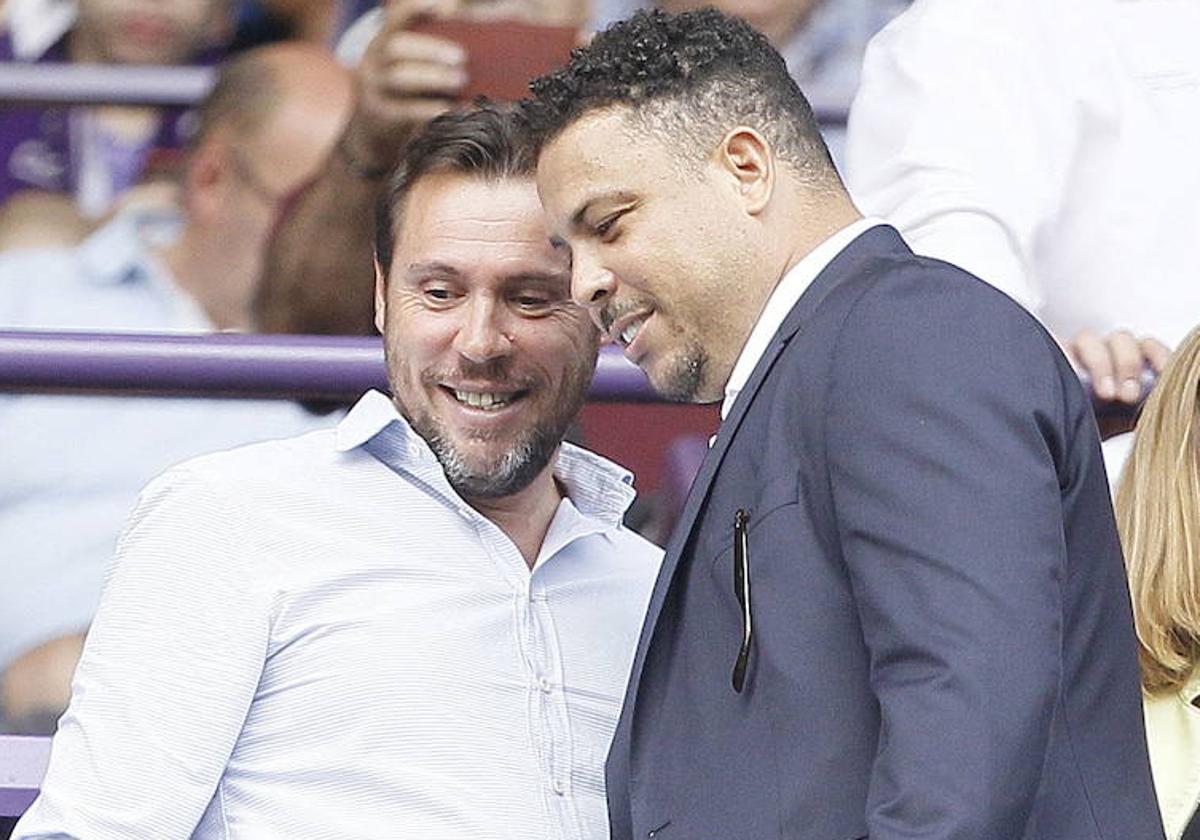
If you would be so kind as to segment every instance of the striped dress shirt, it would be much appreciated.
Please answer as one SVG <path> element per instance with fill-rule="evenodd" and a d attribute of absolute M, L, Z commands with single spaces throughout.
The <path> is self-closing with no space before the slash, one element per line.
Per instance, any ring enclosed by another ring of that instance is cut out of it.
<path fill-rule="evenodd" d="M 564 443 L 555 472 L 569 496 L 561 501 L 532 571 L 508 537 L 452 491 L 434 455 L 381 394 L 372 392 L 334 429 L 195 459 L 164 474 L 144 491 L 120 544 L 58 733 L 42 793 L 18 826 L 15 838 L 143 838 L 402 838 L 444 840 L 607 838 L 603 768 L 660 551 L 619 524 L 634 494 L 629 473 L 596 456 Z"/>

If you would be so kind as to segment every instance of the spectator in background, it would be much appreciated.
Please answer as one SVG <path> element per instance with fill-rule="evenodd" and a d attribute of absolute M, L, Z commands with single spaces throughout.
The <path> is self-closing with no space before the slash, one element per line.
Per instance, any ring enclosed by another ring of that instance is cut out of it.
<path fill-rule="evenodd" d="M 603 768 L 634 646 L 661 552 L 620 525 L 634 492 L 624 469 L 560 440 L 586 395 L 596 358 L 599 333 L 570 299 L 567 256 L 551 245 L 533 181 L 533 149 L 512 114 L 488 109 L 440 118 L 412 143 L 379 214 L 377 300 L 393 397 L 367 392 L 337 429 L 213 455 L 172 469 L 146 489 L 125 533 L 76 677 L 74 695 L 55 739 L 42 793 L 16 829 L 18 838 L 411 838 L 423 840 L 601 840 L 607 824 Z"/>
<path fill-rule="evenodd" d="M 81 215 L 92 219 L 106 212 L 117 195 L 139 181 L 153 149 L 181 149 L 186 143 L 188 122 L 183 108 L 22 106 L 0 110 L 0 203 L 26 189 L 71 195 Z M 211 64 L 220 56 L 222 40 L 229 35 L 228 0 L 83 0 L 49 3 L 44 0 L 10 0 L 8 30 L 0 36 L 0 61 L 137 65 Z"/>
<path fill-rule="evenodd" d="M 135 213 L 120 216 L 76 248 L 15 253 L 0 257 L 0 326 L 69 329 L 179 331 L 246 329 L 250 324 L 249 300 L 260 268 L 263 245 L 282 197 L 317 168 L 342 128 L 352 104 L 349 74 L 322 48 L 288 45 L 248 53 L 222 69 L 218 84 L 201 109 L 199 133 L 187 163 L 181 229 L 172 242 L 147 241 L 143 234 L 163 228 Z M 228 401 L 28 395 L 0 397 L 0 534 L 5 560 L 0 587 L 0 693 L 10 729 L 45 732 L 65 703 L 70 670 L 98 598 L 103 574 L 123 519 L 143 484 L 171 463 L 206 451 L 315 427 L 301 408 L 274 401 Z"/>
<path fill-rule="evenodd" d="M 1141 398 L 1143 365 L 1161 371 L 1169 350 L 1200 317 L 1200 96 L 1200 5 L 1188 2 L 1129 3 L 1118 0 L 919 0 L 871 43 L 849 126 L 846 178 L 861 208 L 890 219 L 918 252 L 958 264 L 1014 297 L 1042 320 L 1092 382 L 1097 396 L 1132 403 Z"/>
<path fill-rule="evenodd" d="M 611 0 L 597 0 L 593 29 L 599 30 L 639 9 L 656 5 L 671 14 L 710 5 L 728 14 L 740 16 L 768 37 L 784 58 L 790 71 L 820 119 L 822 113 L 838 116 L 848 110 L 858 85 L 863 53 L 870 38 L 909 4 L 907 0 L 715 0 Z M 845 132 L 844 124 L 822 124 L 822 132 L 836 163 L 841 164 Z"/>
<path fill-rule="evenodd" d="M 1138 420 L 1133 447 L 1117 489 L 1115 504 L 1129 576 L 1138 636 L 1151 763 L 1168 840 L 1200 840 L 1200 818 L 1195 814 L 1200 797 L 1200 642 L 1200 330 L 1192 330 L 1165 367 Z"/>
<path fill-rule="evenodd" d="M 464 50 L 451 41 L 410 31 L 413 25 L 432 16 L 455 16 L 476 19 L 514 18 L 529 22 L 581 26 L 587 13 L 582 0 L 500 0 L 394 0 L 369 13 L 346 33 L 338 55 L 356 66 L 357 107 L 333 154 L 314 182 L 296 198 L 270 241 L 257 309 L 263 330 L 277 332 L 368 334 L 372 332 L 371 212 L 384 176 L 408 138 L 434 116 L 449 108 L 466 83 Z"/>

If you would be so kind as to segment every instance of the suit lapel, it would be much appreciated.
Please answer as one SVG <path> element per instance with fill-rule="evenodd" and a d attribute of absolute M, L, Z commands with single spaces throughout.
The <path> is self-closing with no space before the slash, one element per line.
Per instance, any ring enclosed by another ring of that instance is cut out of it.
<path fill-rule="evenodd" d="M 625 713 L 630 714 L 639 689 L 647 652 L 654 635 L 661 612 L 686 547 L 698 523 L 698 517 L 731 442 L 762 384 L 784 348 L 793 340 L 831 292 L 845 279 L 858 273 L 863 260 L 897 248 L 908 251 L 898 233 L 889 226 L 880 225 L 869 229 L 854 240 L 823 269 L 800 297 L 771 341 L 719 429 L 717 437 L 705 458 L 688 494 L 680 519 L 673 532 L 648 607 L 626 694 Z"/>

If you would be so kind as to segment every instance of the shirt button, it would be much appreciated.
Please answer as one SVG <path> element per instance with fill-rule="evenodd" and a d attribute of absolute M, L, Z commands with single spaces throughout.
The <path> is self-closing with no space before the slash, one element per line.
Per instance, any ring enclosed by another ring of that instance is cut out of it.
<path fill-rule="evenodd" d="M 538 689 L 547 695 L 553 691 L 553 685 L 546 677 L 539 677 L 537 683 Z"/>
<path fill-rule="evenodd" d="M 566 785 L 561 779 L 554 779 L 551 783 L 551 787 L 554 793 L 559 796 L 565 795 L 566 791 Z"/>

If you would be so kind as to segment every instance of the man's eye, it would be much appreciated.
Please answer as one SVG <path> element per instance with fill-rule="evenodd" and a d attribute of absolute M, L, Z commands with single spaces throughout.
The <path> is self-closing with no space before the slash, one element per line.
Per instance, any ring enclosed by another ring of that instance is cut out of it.
<path fill-rule="evenodd" d="M 424 297 L 435 302 L 447 302 L 453 299 L 453 294 L 449 289 L 437 287 L 432 287 L 424 289 Z"/>
<path fill-rule="evenodd" d="M 616 224 L 620 217 L 620 214 L 614 214 L 603 219 L 595 225 L 594 229 L 597 236 L 602 239 L 610 240 L 614 237 Z"/>
<path fill-rule="evenodd" d="M 539 295 L 517 295 L 514 299 L 517 305 L 524 309 L 537 309 L 549 306 L 551 302 L 549 298 Z"/>

